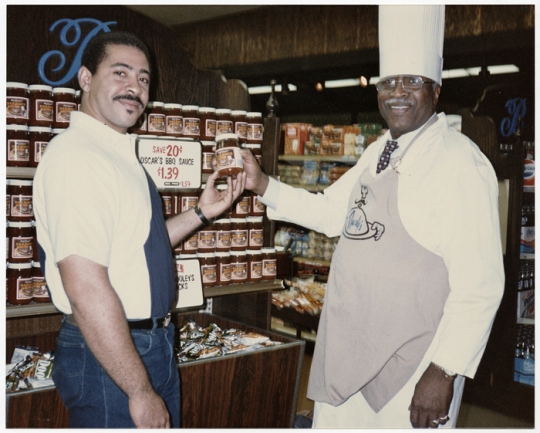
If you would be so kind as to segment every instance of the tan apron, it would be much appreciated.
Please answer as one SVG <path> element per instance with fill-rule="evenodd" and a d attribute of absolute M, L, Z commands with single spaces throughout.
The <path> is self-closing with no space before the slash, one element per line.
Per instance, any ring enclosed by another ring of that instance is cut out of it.
<path fill-rule="evenodd" d="M 429 251 L 415 241 L 407 232 L 399 216 L 397 194 L 399 175 L 397 166 L 415 141 L 438 118 L 434 116 L 411 142 L 397 162 L 375 177 L 365 169 L 352 191 L 349 201 L 349 212 L 337 247 L 333 257 L 311 370 L 308 394 L 310 399 L 338 406 L 360 390 L 373 410 L 377 413 L 393 398 L 412 376 L 430 344 L 437 329 L 449 291 L 448 273 L 442 258 Z"/>

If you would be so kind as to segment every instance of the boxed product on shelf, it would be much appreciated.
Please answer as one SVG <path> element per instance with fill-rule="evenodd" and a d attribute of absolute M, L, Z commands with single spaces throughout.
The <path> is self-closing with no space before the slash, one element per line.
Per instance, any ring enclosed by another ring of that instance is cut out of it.
<path fill-rule="evenodd" d="M 361 156 L 365 148 L 365 138 L 359 125 L 349 125 L 343 127 L 343 133 L 342 137 L 343 143 L 343 155 L 348 156 Z"/>
<path fill-rule="evenodd" d="M 535 313 L 535 302 L 534 289 L 530 290 L 518 291 L 518 308 L 517 315 L 518 319 L 533 318 Z"/>
<path fill-rule="evenodd" d="M 381 124 L 369 123 L 361 123 L 356 125 L 361 129 L 361 133 L 365 139 L 365 143 L 364 144 L 366 148 L 379 137 L 383 132 Z"/>
<path fill-rule="evenodd" d="M 303 185 L 316 185 L 319 183 L 319 179 L 320 165 L 318 161 L 307 160 L 303 162 L 303 167 L 300 182 Z"/>
<path fill-rule="evenodd" d="M 308 139 L 309 129 L 311 125 L 304 123 L 287 123 L 282 126 L 283 131 L 284 143 L 284 155 L 304 155 L 304 144 Z"/>
<path fill-rule="evenodd" d="M 535 364 L 535 360 L 531 358 L 524 359 L 522 358 L 515 358 L 514 369 L 514 381 L 525 384 L 534 386 L 535 384 L 534 378 Z"/>

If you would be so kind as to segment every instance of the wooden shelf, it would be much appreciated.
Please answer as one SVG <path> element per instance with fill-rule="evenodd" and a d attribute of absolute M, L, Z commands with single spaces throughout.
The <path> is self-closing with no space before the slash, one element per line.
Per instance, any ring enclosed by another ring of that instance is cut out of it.
<path fill-rule="evenodd" d="M 35 167 L 6 167 L 6 177 L 9 178 L 22 178 L 31 179 L 34 177 L 36 169 Z"/>
<path fill-rule="evenodd" d="M 233 295 L 258 292 L 272 290 L 283 290 L 285 287 L 282 280 L 271 280 L 258 283 L 232 284 L 228 285 L 203 288 L 203 294 L 205 298 L 210 298 L 229 295 Z M 31 303 L 26 305 L 12 306 L 6 307 L 6 318 L 15 318 L 55 314 L 60 313 L 52 303 Z"/>

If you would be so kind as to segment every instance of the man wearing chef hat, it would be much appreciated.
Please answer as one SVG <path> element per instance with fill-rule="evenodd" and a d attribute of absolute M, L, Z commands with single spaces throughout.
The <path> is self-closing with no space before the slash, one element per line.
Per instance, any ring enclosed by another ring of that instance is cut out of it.
<path fill-rule="evenodd" d="M 268 216 L 273 219 L 293 222 L 331 237 L 341 235 L 333 257 L 310 375 L 308 398 L 315 400 L 314 427 L 326 428 L 341 427 L 356 428 L 455 427 L 466 376 L 473 378 L 484 350 L 503 292 L 504 278 L 498 209 L 498 184 L 492 166 L 476 145 L 449 125 L 444 113 L 435 113 L 442 82 L 442 54 L 444 35 L 444 6 L 426 5 L 385 6 L 379 7 L 380 80 L 377 85 L 379 110 L 389 126 L 389 132 L 368 147 L 356 165 L 322 194 L 314 194 L 282 184 L 260 172 L 247 152 L 244 166 L 248 176 L 246 188 L 256 192 L 268 207 Z"/>

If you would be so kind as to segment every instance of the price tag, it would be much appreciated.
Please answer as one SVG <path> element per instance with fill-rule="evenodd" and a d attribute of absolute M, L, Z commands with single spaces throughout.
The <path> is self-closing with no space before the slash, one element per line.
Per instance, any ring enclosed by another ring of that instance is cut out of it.
<path fill-rule="evenodd" d="M 178 287 L 179 291 L 178 296 L 178 300 L 176 308 L 182 308 L 202 305 L 204 301 L 202 285 L 202 279 L 200 269 L 200 264 L 198 259 L 188 259 L 186 260 L 176 260 L 176 267 L 178 279 Z"/>
<path fill-rule="evenodd" d="M 137 138 L 137 155 L 140 162 L 145 168 L 156 185 L 158 189 L 196 189 L 201 187 L 202 159 L 202 147 L 201 142 L 177 139 L 166 139 L 146 138 L 143 136 Z"/>

